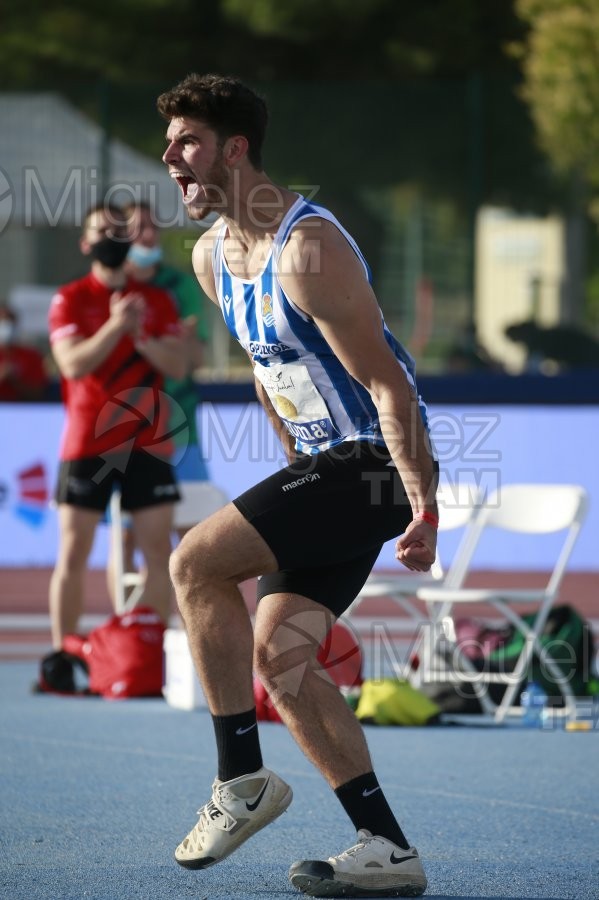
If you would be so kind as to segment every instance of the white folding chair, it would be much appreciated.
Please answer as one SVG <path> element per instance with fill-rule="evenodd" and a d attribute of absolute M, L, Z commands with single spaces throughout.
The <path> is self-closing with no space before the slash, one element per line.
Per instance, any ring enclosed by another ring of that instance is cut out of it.
<path fill-rule="evenodd" d="M 397 574 L 371 575 L 358 595 L 344 615 L 348 617 L 354 614 L 367 598 L 385 596 L 396 602 L 417 624 L 418 632 L 413 649 L 415 653 L 423 637 L 423 632 L 427 625 L 427 618 L 423 618 L 423 611 L 414 603 L 419 587 L 444 584 L 456 588 L 462 586 L 475 545 L 474 536 L 471 525 L 480 502 L 480 489 L 474 483 L 443 483 L 438 486 L 437 499 L 439 511 L 439 533 L 464 529 L 463 535 L 449 567 L 444 571 L 438 547 L 436 558 L 430 572 L 402 574 L 399 562 Z"/>
<path fill-rule="evenodd" d="M 143 594 L 144 578 L 140 572 L 126 572 L 124 565 L 123 538 L 124 525 L 121 504 L 121 490 L 116 486 L 111 494 L 110 507 L 112 558 L 114 583 L 115 613 L 120 614 L 128 612 L 134 608 Z M 133 589 L 127 597 L 127 587 Z"/>
<path fill-rule="evenodd" d="M 500 586 L 491 588 L 465 588 L 446 583 L 436 586 L 423 586 L 417 590 L 417 597 L 428 604 L 433 624 L 424 656 L 421 677 L 424 682 L 469 682 L 476 693 L 484 712 L 491 714 L 499 724 L 509 712 L 520 712 L 514 701 L 534 654 L 544 666 L 563 695 L 566 716 L 574 710 L 575 700 L 567 678 L 543 647 L 540 638 L 551 608 L 557 600 L 562 579 L 586 514 L 588 497 L 581 486 L 562 484 L 511 484 L 503 487 L 489 496 L 473 521 L 471 537 L 473 550 L 488 528 L 539 536 L 565 531 L 565 536 L 546 587 L 535 589 L 517 589 Z M 513 672 L 480 671 L 459 649 L 455 641 L 453 614 L 454 607 L 472 603 L 487 604 L 500 612 L 524 637 L 523 647 Z M 533 607 L 536 614 L 532 625 L 528 625 L 511 604 L 528 604 Z M 494 703 L 489 696 L 489 686 L 493 683 L 505 684 L 506 688 L 500 703 Z M 438 649 L 439 638 L 443 643 L 442 651 Z"/>

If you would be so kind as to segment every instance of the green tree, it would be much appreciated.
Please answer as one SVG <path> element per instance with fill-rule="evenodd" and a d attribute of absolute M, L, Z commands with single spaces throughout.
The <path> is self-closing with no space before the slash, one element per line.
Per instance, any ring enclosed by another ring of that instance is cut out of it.
<path fill-rule="evenodd" d="M 505 42 L 522 36 L 523 25 L 513 12 L 513 0 L 417 0 L 399 3 L 395 0 L 223 0 L 89 0 L 84 4 L 71 0 L 4 0 L 0 41 L 0 73 L 5 88 L 30 85 L 52 73 L 80 77 L 97 73 L 124 82 L 154 78 L 171 80 L 195 69 L 229 71 L 260 81 L 281 80 L 396 80 L 408 77 L 463 76 L 473 70 L 489 72 L 508 71 L 513 65 L 502 50 Z"/>
<path fill-rule="evenodd" d="M 348 223 L 376 268 L 381 239 L 381 214 L 364 198 L 406 184 L 430 204 L 450 204 L 456 212 L 456 226 L 471 238 L 477 209 L 487 203 L 544 211 L 560 202 L 548 165 L 534 143 L 529 111 L 517 91 L 521 77 L 518 63 L 504 48 L 524 39 L 528 25 L 514 11 L 515 0 L 267 0 L 86 0 L 4 0 L 0 36 L 0 76 L 4 90 L 58 90 L 115 136 L 158 159 L 164 145 L 164 129 L 155 111 L 156 95 L 192 71 L 235 73 L 265 92 L 273 114 L 266 149 L 267 170 L 278 180 L 289 185 L 325 185 L 318 198 L 333 207 Z"/>
<path fill-rule="evenodd" d="M 353 0 L 122 0 L 5 0 L 0 38 L 0 75 L 4 89 L 59 90 L 116 135 L 153 154 L 163 145 L 162 130 L 153 112 L 156 94 L 190 71 L 233 71 L 263 89 L 274 109 L 267 156 L 272 173 L 286 180 L 324 182 L 338 194 L 359 178 L 380 186 L 411 182 L 455 201 L 469 218 L 480 202 L 507 203 L 518 208 L 542 208 L 554 199 L 547 169 L 534 145 L 526 106 L 515 94 L 521 72 L 504 47 L 524 38 L 526 26 L 514 13 L 514 0 Z"/>
<path fill-rule="evenodd" d="M 599 0 L 517 0 L 517 11 L 531 26 L 525 46 L 520 46 L 525 76 L 524 95 L 529 103 L 542 145 L 559 170 L 578 172 L 590 187 L 593 195 L 589 208 L 595 218 L 599 221 Z"/>

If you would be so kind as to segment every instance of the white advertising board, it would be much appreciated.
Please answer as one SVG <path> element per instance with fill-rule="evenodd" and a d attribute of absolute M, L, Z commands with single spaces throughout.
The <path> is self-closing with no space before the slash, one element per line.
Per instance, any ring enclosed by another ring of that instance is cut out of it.
<path fill-rule="evenodd" d="M 450 482 L 473 481 L 489 492 L 511 482 L 577 483 L 583 485 L 590 495 L 590 512 L 570 562 L 573 570 L 599 570 L 599 470 L 595 445 L 599 436 L 599 409 L 592 407 L 446 407 L 432 406 L 429 411 L 443 478 Z M 60 405 L 0 404 L 0 567 L 52 567 L 56 557 L 58 537 L 56 512 L 50 503 L 54 488 L 63 415 Z M 285 463 L 280 447 L 261 409 L 255 404 L 244 405 L 206 404 L 200 410 L 200 425 L 204 449 L 214 482 L 232 498 Z M 475 559 L 476 569 L 531 569 L 546 570 L 552 568 L 552 546 L 525 544 L 518 537 L 498 537 L 482 543 Z M 102 568 L 106 560 L 108 527 L 100 526 L 90 560 L 91 567 Z M 391 543 L 383 548 L 377 567 L 395 566 Z M 449 558 L 455 547 L 450 534 L 443 536 L 443 553 Z"/>

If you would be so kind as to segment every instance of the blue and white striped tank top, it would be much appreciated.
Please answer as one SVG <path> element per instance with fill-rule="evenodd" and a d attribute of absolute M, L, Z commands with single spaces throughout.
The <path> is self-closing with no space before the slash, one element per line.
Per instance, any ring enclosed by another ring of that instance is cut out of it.
<path fill-rule="evenodd" d="M 213 264 L 217 294 L 226 325 L 231 334 L 251 356 L 255 364 L 254 373 L 264 386 L 277 413 L 292 436 L 299 452 L 313 454 L 345 441 L 362 440 L 384 445 L 376 408 L 367 390 L 349 374 L 336 357 L 313 321 L 284 293 L 277 276 L 278 260 L 293 228 L 307 217 L 321 217 L 333 223 L 345 237 L 364 267 L 365 277 L 371 282 L 370 270 L 357 244 L 329 211 L 299 196 L 282 221 L 273 242 L 269 257 L 261 273 L 249 281 L 233 275 L 225 261 L 223 249 L 227 224 L 221 227 L 213 246 Z M 409 383 L 416 389 L 414 360 L 388 329 L 383 320 L 385 338 L 405 372 Z M 426 407 L 419 397 L 421 414 L 427 427 Z"/>

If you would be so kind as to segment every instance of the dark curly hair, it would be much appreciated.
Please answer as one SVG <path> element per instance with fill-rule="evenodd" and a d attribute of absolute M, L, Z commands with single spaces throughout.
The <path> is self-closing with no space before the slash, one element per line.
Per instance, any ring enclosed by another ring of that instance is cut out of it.
<path fill-rule="evenodd" d="M 235 77 L 213 74 L 190 74 L 172 89 L 160 95 L 157 101 L 157 109 L 166 121 L 176 117 L 183 117 L 200 120 L 208 125 L 216 134 L 220 143 L 237 134 L 242 135 L 248 140 L 248 159 L 255 169 L 262 170 L 262 149 L 268 118 L 268 112 L 264 100 Z"/>

